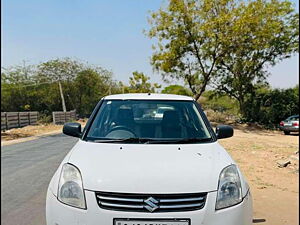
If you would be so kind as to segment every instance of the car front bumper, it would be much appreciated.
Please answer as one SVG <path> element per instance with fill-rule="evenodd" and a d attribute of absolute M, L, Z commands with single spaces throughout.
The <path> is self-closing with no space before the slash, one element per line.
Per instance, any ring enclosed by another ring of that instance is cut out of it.
<path fill-rule="evenodd" d="M 221 210 L 215 210 L 215 205 L 217 192 L 212 192 L 208 193 L 204 208 L 195 211 L 183 212 L 155 213 L 126 212 L 106 210 L 100 208 L 96 201 L 95 192 L 91 191 L 85 191 L 85 193 L 87 204 L 87 210 L 78 209 L 61 203 L 57 199 L 49 189 L 47 195 L 46 211 L 47 225 L 114 225 L 113 222 L 114 218 L 124 219 L 128 219 L 132 218 L 137 219 L 190 219 L 192 225 L 252 225 L 252 198 L 249 191 L 242 202 L 237 205 Z"/>

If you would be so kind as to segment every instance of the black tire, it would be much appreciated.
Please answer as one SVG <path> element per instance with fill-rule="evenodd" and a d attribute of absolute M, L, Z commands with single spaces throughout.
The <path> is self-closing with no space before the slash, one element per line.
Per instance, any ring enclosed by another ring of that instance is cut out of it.
<path fill-rule="evenodd" d="M 284 131 L 285 136 L 286 135 L 289 135 L 290 133 L 290 131 Z"/>

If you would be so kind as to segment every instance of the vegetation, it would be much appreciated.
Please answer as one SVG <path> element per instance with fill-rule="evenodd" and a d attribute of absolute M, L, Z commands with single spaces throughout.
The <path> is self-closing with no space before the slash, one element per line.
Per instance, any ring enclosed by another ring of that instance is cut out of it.
<path fill-rule="evenodd" d="M 273 128 L 278 125 L 281 120 L 283 120 L 292 115 L 299 114 L 299 85 L 293 88 L 283 89 L 271 89 L 268 87 L 263 87 L 256 90 L 255 97 L 246 102 L 246 109 L 245 116 L 242 121 L 249 122 L 256 122 L 264 125 L 270 128 Z"/>
<path fill-rule="evenodd" d="M 237 117 L 239 116 L 238 103 L 236 100 L 226 95 L 222 95 L 218 94 L 218 92 L 212 90 L 208 90 L 210 91 L 206 91 L 203 95 L 203 98 L 200 102 L 203 108 L 209 110 L 217 111 L 221 113 L 228 113 Z"/>
<path fill-rule="evenodd" d="M 255 97 L 246 102 L 246 110 L 244 115 L 241 114 L 239 110 L 239 104 L 237 100 L 226 95 L 220 95 L 218 91 L 209 90 L 204 93 L 202 99 L 200 99 L 200 103 L 206 112 L 210 120 L 214 122 L 226 123 L 231 122 L 253 123 L 257 123 L 267 128 L 276 128 L 281 121 L 292 115 L 299 114 L 299 87 L 298 85 L 293 88 L 283 89 L 272 89 L 268 86 L 256 87 Z"/>
<path fill-rule="evenodd" d="M 259 84 L 265 83 L 267 75 L 266 66 L 271 66 L 299 51 L 298 49 L 299 31 L 298 25 L 300 16 L 295 11 L 289 1 L 271 0 L 253 0 L 247 1 L 225 0 L 169 0 L 167 6 L 160 8 L 157 12 L 153 12 L 149 20 L 151 27 L 147 33 L 150 38 L 155 38 L 157 42 L 154 46 L 154 51 L 151 62 L 154 68 L 162 73 L 164 79 L 170 77 L 184 80 L 189 86 L 196 100 L 205 92 L 207 85 L 212 85 L 221 93 L 226 94 L 238 101 L 240 112 L 245 116 L 247 103 L 255 93 L 255 87 Z"/>
<path fill-rule="evenodd" d="M 192 96 L 193 94 L 190 90 L 180 85 L 170 85 L 166 87 L 162 90 L 161 94 L 162 93 L 167 94 L 174 94 L 181 95 Z"/>
<path fill-rule="evenodd" d="M 37 65 L 15 66 L 1 69 L 1 111 L 22 111 L 35 110 L 40 112 L 45 120 L 49 120 L 52 111 L 63 111 L 76 109 L 80 116 L 84 116 L 90 113 L 97 102 L 102 97 L 109 94 L 126 93 L 142 93 L 157 92 L 192 96 L 201 103 L 203 108 L 207 111 L 214 112 L 220 123 L 232 119 L 244 122 L 259 123 L 269 127 L 276 125 L 283 119 L 299 112 L 299 87 L 284 89 L 271 89 L 266 80 L 268 76 L 267 68 L 299 52 L 299 17 L 288 0 L 168 0 L 165 5 L 156 12 L 152 12 L 149 19 L 150 27 L 146 34 L 155 41 L 154 50 L 151 60 L 154 69 L 160 72 L 164 81 L 171 79 L 184 81 L 184 85 L 170 85 L 161 89 L 161 85 L 150 82 L 150 77 L 141 72 L 135 71 L 129 79 L 127 84 L 113 80 L 113 73 L 101 67 L 92 65 L 68 58 L 48 60 Z"/>
<path fill-rule="evenodd" d="M 135 71 L 129 79 L 129 86 L 126 86 L 122 84 L 123 93 L 152 93 L 157 92 L 157 89 L 161 88 L 161 85 L 157 84 L 158 83 L 151 84 L 149 80 L 150 80 L 150 77 L 146 76 L 144 73 Z"/>
<path fill-rule="evenodd" d="M 137 72 L 133 72 L 133 76 L 129 78 L 129 86 L 124 85 L 122 82 L 117 82 L 112 79 L 113 75 L 110 71 L 97 66 L 93 66 L 68 58 L 50 60 L 37 65 L 21 66 L 15 66 L 2 70 L 1 77 L 1 111 L 27 111 L 25 110 L 39 111 L 45 121 L 49 121 L 52 111 L 59 111 L 76 109 L 78 114 L 83 117 L 90 114 L 97 102 L 104 96 L 110 94 L 124 93 L 153 92 L 157 92 L 160 87 L 157 83 L 152 84 L 147 76 L 142 73 Z"/>

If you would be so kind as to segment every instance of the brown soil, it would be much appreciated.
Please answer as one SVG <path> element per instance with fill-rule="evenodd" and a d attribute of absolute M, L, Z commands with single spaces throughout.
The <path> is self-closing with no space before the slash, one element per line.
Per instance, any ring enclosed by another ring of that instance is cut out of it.
<path fill-rule="evenodd" d="M 220 140 L 220 142 L 228 151 L 239 166 L 248 181 L 250 185 L 253 197 L 254 217 L 254 224 L 271 225 L 299 225 L 299 219 L 299 161 L 298 154 L 295 154 L 299 147 L 299 135 L 284 135 L 278 131 L 266 131 L 262 129 L 253 128 L 245 126 L 236 126 L 234 137 L 227 139 Z M 277 164 L 277 160 L 286 160 L 290 160 L 291 164 L 284 168 L 279 168 Z"/>
<path fill-rule="evenodd" d="M 45 124 L 37 124 L 39 125 L 32 126 L 32 125 L 21 128 L 17 128 L 8 130 L 3 132 L 2 130 L 1 135 L 1 141 L 7 141 L 14 140 L 22 138 L 39 136 L 52 132 L 61 132 L 62 130 L 63 125 Z M 86 121 L 87 120 L 80 120 L 76 122 L 78 122 L 82 124 L 83 125 L 85 125 Z"/>

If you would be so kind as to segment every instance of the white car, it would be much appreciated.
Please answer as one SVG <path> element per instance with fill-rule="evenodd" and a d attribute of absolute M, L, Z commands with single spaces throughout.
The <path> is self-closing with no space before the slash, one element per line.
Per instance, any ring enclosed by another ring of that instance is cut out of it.
<path fill-rule="evenodd" d="M 236 164 L 223 147 L 218 143 L 217 139 L 231 137 L 234 131 L 231 127 L 223 125 L 218 126 L 215 133 L 198 103 L 190 97 L 164 94 L 123 94 L 104 97 L 95 108 L 83 131 L 79 123 L 68 123 L 64 125 L 63 133 L 79 138 L 78 142 L 67 155 L 52 178 L 47 192 L 46 213 L 47 225 L 248 225 L 252 224 L 252 199 L 247 182 Z M 175 110 L 165 111 L 161 120 L 156 117 L 143 119 L 143 114 L 162 107 L 169 107 Z"/>

